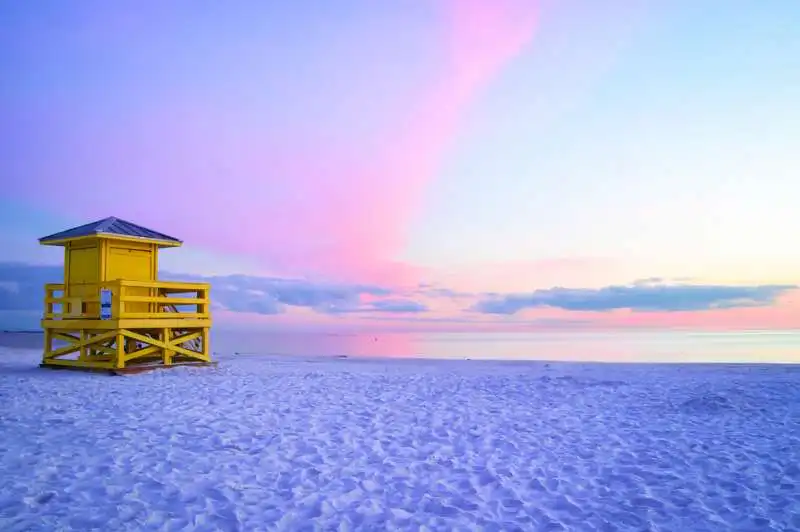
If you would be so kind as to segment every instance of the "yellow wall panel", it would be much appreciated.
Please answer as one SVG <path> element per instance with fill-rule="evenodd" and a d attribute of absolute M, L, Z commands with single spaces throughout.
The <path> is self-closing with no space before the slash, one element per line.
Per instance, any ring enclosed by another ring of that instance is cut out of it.
<path fill-rule="evenodd" d="M 68 280 L 69 284 L 97 283 L 99 280 L 99 251 L 97 246 L 77 248 L 70 248 L 70 268 Z"/>
<path fill-rule="evenodd" d="M 97 244 L 92 246 L 74 247 L 70 246 L 68 250 L 69 260 L 69 268 L 66 276 L 67 282 L 67 295 L 71 297 L 93 297 L 97 295 L 96 283 L 100 281 L 99 250 Z M 94 312 L 97 304 L 87 303 L 75 304 L 72 309 L 77 312 Z"/>
<path fill-rule="evenodd" d="M 151 250 L 128 249 L 115 246 L 111 246 L 107 257 L 106 274 L 106 280 L 114 280 L 119 279 L 147 281 L 156 279 L 152 270 L 153 259 Z"/>

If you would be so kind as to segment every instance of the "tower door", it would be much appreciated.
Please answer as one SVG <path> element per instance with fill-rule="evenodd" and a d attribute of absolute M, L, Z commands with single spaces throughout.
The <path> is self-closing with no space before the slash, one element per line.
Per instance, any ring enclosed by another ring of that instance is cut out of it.
<path fill-rule="evenodd" d="M 155 273 L 153 269 L 153 253 L 151 249 L 137 249 L 126 247 L 120 247 L 112 245 L 109 249 L 106 273 L 106 279 L 112 281 L 117 279 L 139 281 L 155 281 Z M 125 303 L 125 312 L 143 313 L 152 312 L 153 305 L 146 303 Z M 125 290 L 127 295 L 140 296 L 156 296 L 155 290 L 144 287 L 129 287 Z"/>

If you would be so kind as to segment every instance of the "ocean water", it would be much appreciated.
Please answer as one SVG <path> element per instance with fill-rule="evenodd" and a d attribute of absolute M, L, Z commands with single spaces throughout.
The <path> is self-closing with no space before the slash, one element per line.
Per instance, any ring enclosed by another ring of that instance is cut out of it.
<path fill-rule="evenodd" d="M 213 329 L 211 339 L 213 352 L 259 355 L 377 357 L 458 359 L 583 361 L 616 362 L 724 362 L 747 363 L 800 363 L 800 331 L 700 332 L 681 331 L 549 332 L 521 333 L 378 333 L 362 334 Z M 42 343 L 42 335 L 35 333 L 0 333 L 0 345 L 38 349 Z"/>
<path fill-rule="evenodd" d="M 257 331 L 218 331 L 213 332 L 212 351 L 245 354 L 351 356 L 462 359 L 582 361 L 621 362 L 713 362 L 800 363 L 800 331 L 766 331 L 714 333 L 673 331 L 645 332 L 591 332 L 481 333 L 420 333 L 354 334 L 284 333 Z"/>

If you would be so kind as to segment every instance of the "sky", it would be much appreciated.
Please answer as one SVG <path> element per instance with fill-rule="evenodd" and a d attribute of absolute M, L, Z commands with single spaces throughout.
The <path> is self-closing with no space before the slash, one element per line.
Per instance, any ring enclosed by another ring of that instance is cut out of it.
<path fill-rule="evenodd" d="M 385 0 L 189 2 L 83 0 L 0 4 L 6 29 L 0 39 L 0 327 L 34 322 L 41 311 L 41 283 L 60 280 L 60 250 L 38 246 L 37 237 L 112 215 L 183 239 L 186 246 L 161 252 L 162 278 L 211 280 L 218 322 L 251 326 L 506 330 L 640 327 L 661 328 L 786 329 L 800 324 L 800 249 L 790 236 L 798 233 L 800 107 L 794 90 L 800 83 L 800 3 L 795 1 L 679 0 Z"/>

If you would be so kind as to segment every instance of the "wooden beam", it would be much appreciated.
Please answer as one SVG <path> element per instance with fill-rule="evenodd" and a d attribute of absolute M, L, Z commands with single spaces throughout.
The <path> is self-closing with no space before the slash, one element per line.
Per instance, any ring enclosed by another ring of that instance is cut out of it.
<path fill-rule="evenodd" d="M 203 331 L 196 331 L 198 332 L 193 332 L 186 334 L 181 335 L 183 336 L 175 336 L 168 342 L 172 345 L 180 345 L 187 342 L 203 336 Z"/>
<path fill-rule="evenodd" d="M 93 336 L 64 347 L 46 353 L 45 356 L 48 359 L 61 356 L 75 352 L 85 346 L 89 346 L 115 336 L 116 331 L 111 331 L 99 335 Z"/>
<path fill-rule="evenodd" d="M 97 368 L 112 369 L 112 366 L 110 362 L 94 361 L 71 360 L 55 359 L 46 359 L 42 364 L 46 366 L 67 366 L 91 368 Z"/>
<path fill-rule="evenodd" d="M 142 335 L 129 330 L 123 330 L 122 332 L 125 336 L 136 339 L 143 342 L 149 343 L 150 345 L 159 347 L 163 349 L 168 349 L 187 356 L 195 358 L 204 359 L 204 354 L 199 352 L 189 350 L 174 344 L 171 342 L 163 342 L 157 339 Z"/>
<path fill-rule="evenodd" d="M 79 342 L 83 339 L 78 336 L 74 336 L 69 334 L 60 332 L 53 330 L 51 333 L 52 338 L 69 342 L 73 343 L 75 342 Z"/>
<path fill-rule="evenodd" d="M 129 287 L 156 288 L 170 290 L 176 290 L 180 289 L 189 292 L 206 289 L 210 286 L 209 283 L 174 282 L 172 281 L 146 281 L 120 280 L 116 281 L 122 286 Z"/>
<path fill-rule="evenodd" d="M 129 352 L 125 354 L 125 363 L 133 359 L 154 354 L 162 350 L 161 346 L 150 346 L 139 349 L 135 351 Z"/>
<path fill-rule="evenodd" d="M 124 310 L 118 319 L 173 319 L 177 316 L 184 318 L 196 318 L 194 319 L 207 318 L 209 313 L 171 312 L 152 312 L 154 313 L 146 312 L 126 312 Z"/>
<path fill-rule="evenodd" d="M 130 318 L 106 320 L 92 319 L 45 319 L 40 322 L 43 329 L 71 330 L 77 331 L 81 329 L 109 330 L 114 329 L 159 329 L 164 327 L 173 328 L 190 329 L 206 327 L 210 327 L 212 323 L 210 316 L 202 318 L 193 317 L 187 314 L 163 313 L 169 317 L 154 318 L 148 313 L 149 318 Z"/>
<path fill-rule="evenodd" d="M 164 296 L 124 296 L 122 299 L 123 302 L 131 302 L 154 303 L 180 305 L 195 305 L 208 303 L 208 301 L 203 299 L 193 298 L 163 297 Z"/>

